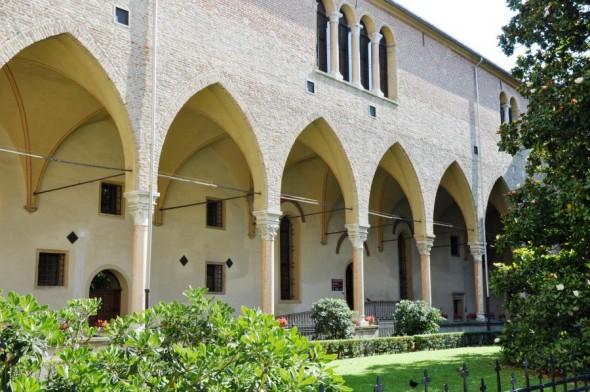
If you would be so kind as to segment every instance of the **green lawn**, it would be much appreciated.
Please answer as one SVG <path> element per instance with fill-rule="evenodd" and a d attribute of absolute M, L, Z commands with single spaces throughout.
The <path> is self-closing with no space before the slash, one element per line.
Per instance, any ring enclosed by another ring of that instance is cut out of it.
<path fill-rule="evenodd" d="M 420 385 L 414 388 L 409 387 L 410 379 L 421 383 L 424 375 L 424 370 L 428 369 L 430 380 L 429 391 L 443 391 L 445 382 L 449 385 L 449 391 L 463 391 L 463 380 L 459 373 L 458 369 L 466 362 L 469 373 L 468 379 L 469 391 L 475 392 L 480 390 L 481 377 L 485 379 L 487 390 L 496 390 L 496 374 L 494 370 L 496 359 L 500 357 L 499 347 L 469 347 L 465 348 L 431 351 L 426 351 L 338 360 L 333 362 L 335 366 L 335 372 L 344 378 L 348 386 L 359 392 L 372 392 L 377 376 L 381 375 L 385 391 L 397 392 L 414 391 L 424 391 L 424 386 Z M 511 385 L 509 380 L 512 372 L 516 373 L 517 379 L 521 384 L 524 372 L 517 369 L 503 367 L 502 376 L 502 390 L 509 390 Z"/>

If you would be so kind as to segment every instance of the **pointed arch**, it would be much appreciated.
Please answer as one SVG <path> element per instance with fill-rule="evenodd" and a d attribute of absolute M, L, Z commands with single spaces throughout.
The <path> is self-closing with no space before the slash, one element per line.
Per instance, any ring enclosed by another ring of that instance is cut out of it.
<path fill-rule="evenodd" d="M 349 158 L 340 140 L 334 130 L 322 116 L 314 120 L 306 126 L 299 134 L 295 142 L 300 142 L 320 157 L 327 165 L 336 178 L 341 189 L 346 209 L 346 222 L 356 222 L 355 215 L 358 208 L 358 194 Z M 288 163 L 286 160 L 283 174 L 287 168 Z M 295 144 L 291 147 L 292 151 Z"/>
<path fill-rule="evenodd" d="M 379 166 L 394 179 L 398 183 L 408 200 L 414 221 L 413 225 L 415 233 L 425 234 L 427 229 L 425 224 L 426 220 L 426 213 L 422 187 L 415 169 L 406 152 L 400 143 L 396 143 L 386 151 L 380 161 Z M 380 217 L 377 225 L 383 224 Z M 383 196 L 383 192 L 380 193 L 381 200 Z M 381 208 L 380 202 L 377 206 Z M 382 235 L 378 236 L 378 238 L 382 238 Z M 376 169 L 375 175 L 378 173 Z"/>
<path fill-rule="evenodd" d="M 160 147 L 156 152 L 156 163 L 158 167 L 162 167 L 161 156 L 165 140 L 174 120 L 183 108 L 188 106 L 202 114 L 225 131 L 238 146 L 248 164 L 252 178 L 253 190 L 261 193 L 254 196 L 254 211 L 266 209 L 269 202 L 268 191 L 267 170 L 257 137 L 252 124 L 257 122 L 252 112 L 247 109 L 246 100 L 230 80 L 223 75 L 211 73 L 200 75 L 184 84 L 184 88 L 180 90 L 176 96 L 162 112 L 164 114 L 158 124 L 160 143 L 155 144 Z M 168 182 L 160 180 L 161 186 L 166 187 Z M 166 190 L 161 189 L 161 195 Z"/>
<path fill-rule="evenodd" d="M 468 242 L 479 242 L 479 237 L 478 222 L 475 204 L 472 191 L 465 175 L 458 163 L 455 160 L 446 170 L 440 181 L 440 186 L 444 188 L 454 200 L 458 206 L 464 218 L 467 230 Z"/>
<path fill-rule="evenodd" d="M 127 190 L 135 189 L 138 183 L 137 172 L 138 160 L 135 137 L 128 112 L 120 93 L 115 84 L 118 80 L 112 71 L 118 67 L 110 63 L 109 57 L 100 51 L 92 38 L 67 23 L 47 25 L 45 30 L 32 29 L 26 39 L 15 42 L 9 39 L 3 48 L 14 55 L 10 59 L 2 58 L 3 70 L 0 76 L 8 79 L 11 86 L 10 99 L 18 102 L 26 94 L 28 106 L 36 100 L 44 103 L 39 110 L 27 112 L 24 105 L 18 105 L 18 111 L 21 119 L 17 128 L 11 128 L 20 135 L 12 135 L 17 149 L 39 155 L 48 156 L 55 152 L 67 135 L 96 117 L 98 112 L 104 112 L 101 116 L 110 117 L 115 124 L 123 150 L 124 168 L 129 170 L 125 177 Z M 27 197 L 25 208 L 31 212 L 37 209 L 37 201 L 34 192 L 40 188 L 48 162 L 34 161 L 27 157 L 21 159 L 26 179 Z M 60 83 L 46 86 L 54 89 L 52 98 L 42 95 L 45 90 L 39 87 L 39 82 L 61 80 Z M 71 102 L 74 109 L 63 110 L 64 105 L 59 106 L 61 113 L 52 106 L 59 105 L 57 89 L 63 90 L 61 97 L 62 102 Z M 61 115 L 66 113 L 70 116 L 66 119 Z"/>

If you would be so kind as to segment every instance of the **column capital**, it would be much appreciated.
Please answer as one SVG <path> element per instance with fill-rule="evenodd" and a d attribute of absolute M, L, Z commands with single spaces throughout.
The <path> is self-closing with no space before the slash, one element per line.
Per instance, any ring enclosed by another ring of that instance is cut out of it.
<path fill-rule="evenodd" d="M 159 196 L 159 193 L 153 193 L 153 199 L 150 204 L 150 196 L 148 191 L 141 190 L 137 190 L 124 193 L 124 196 L 127 201 L 127 207 L 129 214 L 134 218 L 134 225 L 139 226 L 147 226 L 149 219 L 149 208 L 153 209 L 156 204 L 156 201 Z"/>
<path fill-rule="evenodd" d="M 435 236 L 421 235 L 415 236 L 415 238 L 416 242 L 420 255 L 430 255 L 430 252 L 434 242 Z"/>
<path fill-rule="evenodd" d="M 483 260 L 481 258 L 485 251 L 483 242 L 469 242 L 468 245 L 470 249 L 470 253 L 474 256 L 474 261 L 479 261 Z"/>
<path fill-rule="evenodd" d="M 383 36 L 383 35 L 377 32 L 376 32 L 369 34 L 369 36 L 370 42 L 376 45 L 379 44 L 380 41 Z"/>
<path fill-rule="evenodd" d="M 351 34 L 354 35 L 360 35 L 360 31 L 362 27 L 362 25 L 358 24 L 353 24 L 349 26 L 351 31 Z"/>
<path fill-rule="evenodd" d="M 505 104 L 501 104 L 501 107 L 506 110 L 507 109 L 509 109 L 511 105 L 508 103 L 503 103 Z"/>
<path fill-rule="evenodd" d="M 340 18 L 344 15 L 343 14 L 337 11 L 333 11 L 335 12 L 331 12 L 328 16 L 331 23 L 338 23 Z"/>
<path fill-rule="evenodd" d="M 354 248 L 358 249 L 362 249 L 367 238 L 368 230 L 369 227 L 355 223 L 353 224 L 345 224 L 345 227 L 348 233 L 348 237 L 352 244 Z"/>
<path fill-rule="evenodd" d="M 257 231 L 262 239 L 272 241 L 275 237 L 277 233 L 280 223 L 280 218 L 282 215 L 282 211 L 271 211 L 263 210 L 261 211 L 254 211 L 253 214 L 256 219 L 256 227 Z"/>

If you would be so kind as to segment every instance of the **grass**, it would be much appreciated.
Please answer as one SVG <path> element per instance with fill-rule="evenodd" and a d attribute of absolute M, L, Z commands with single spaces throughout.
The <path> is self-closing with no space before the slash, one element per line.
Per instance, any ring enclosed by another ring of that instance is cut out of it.
<path fill-rule="evenodd" d="M 468 380 L 468 391 L 479 391 L 483 377 L 488 390 L 496 390 L 496 374 L 494 370 L 496 360 L 500 355 L 500 347 L 470 347 L 464 348 L 432 351 L 426 351 L 338 360 L 333 362 L 335 366 L 335 372 L 343 377 L 348 386 L 359 392 L 372 392 L 378 375 L 381 375 L 385 391 L 405 392 L 414 391 L 424 391 L 424 386 L 420 385 L 414 388 L 409 387 L 409 379 L 422 383 L 425 368 L 430 378 L 429 391 L 443 391 L 446 382 L 450 391 L 463 391 L 463 380 L 458 370 L 465 362 L 469 373 Z M 508 369 L 504 367 L 502 373 L 502 390 L 510 390 L 510 377 L 513 371 L 519 381 L 523 380 L 524 371 L 512 368 Z"/>

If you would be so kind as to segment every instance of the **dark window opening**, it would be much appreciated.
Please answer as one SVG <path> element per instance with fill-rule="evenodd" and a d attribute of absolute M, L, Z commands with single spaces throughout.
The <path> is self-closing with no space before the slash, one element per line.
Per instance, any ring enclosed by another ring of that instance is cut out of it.
<path fill-rule="evenodd" d="M 370 41 L 365 24 L 361 22 L 360 39 L 360 70 L 361 84 L 366 90 L 370 89 L 370 76 L 371 72 L 370 67 L 369 51 Z"/>
<path fill-rule="evenodd" d="M 408 299 L 408 288 L 407 269 L 407 265 L 406 244 L 403 235 L 399 235 L 398 240 L 398 250 L 399 270 L 400 300 Z"/>
<path fill-rule="evenodd" d="M 328 72 L 328 41 L 327 43 L 328 36 L 327 32 L 328 26 L 328 19 L 325 8 L 321 0 L 317 0 L 317 43 L 316 41 L 317 49 L 317 66 L 320 71 Z"/>
<path fill-rule="evenodd" d="M 451 256 L 460 256 L 459 251 L 459 237 L 457 236 L 451 236 L 450 239 L 450 244 Z"/>
<path fill-rule="evenodd" d="M 347 18 L 345 14 L 339 19 L 339 32 L 338 36 L 339 52 L 339 71 L 342 76 L 344 80 L 350 82 L 350 69 L 349 64 L 350 58 L 349 37 L 351 31 L 349 27 Z"/>
<path fill-rule="evenodd" d="M 115 7 L 115 21 L 120 24 L 127 26 L 129 26 L 129 11 L 118 7 Z"/>
<path fill-rule="evenodd" d="M 223 282 L 224 284 L 223 269 L 223 264 L 207 264 L 206 277 L 206 286 L 210 293 L 223 293 L 224 291 Z"/>
<path fill-rule="evenodd" d="M 281 300 L 290 300 L 295 299 L 294 286 L 294 267 L 292 247 L 293 247 L 292 240 L 293 231 L 291 222 L 289 217 L 283 217 L 280 222 L 280 290 Z"/>
<path fill-rule="evenodd" d="M 122 215 L 122 185 L 102 182 L 101 185 L 100 210 L 101 213 L 115 215 Z"/>
<path fill-rule="evenodd" d="M 223 200 L 216 200 L 208 199 L 206 204 L 207 208 L 206 211 L 206 223 L 207 227 L 219 228 L 223 228 Z"/>
<path fill-rule="evenodd" d="M 379 56 L 380 88 L 385 97 L 389 97 L 388 86 L 388 68 L 387 49 L 386 42 L 385 38 L 382 38 L 379 44 Z"/>
<path fill-rule="evenodd" d="M 65 254 L 63 253 L 40 252 L 39 254 L 37 276 L 37 286 L 65 286 Z"/>

